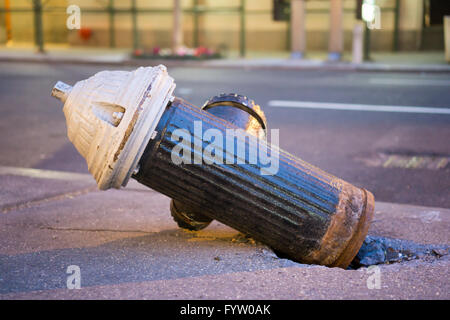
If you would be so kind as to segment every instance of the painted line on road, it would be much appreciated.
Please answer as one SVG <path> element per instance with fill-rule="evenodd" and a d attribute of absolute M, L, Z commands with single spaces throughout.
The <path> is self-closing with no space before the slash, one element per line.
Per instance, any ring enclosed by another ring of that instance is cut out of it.
<path fill-rule="evenodd" d="M 0 175 L 7 175 L 20 176 L 38 179 L 62 180 L 67 181 L 82 181 L 96 184 L 95 183 L 95 179 L 89 174 L 71 172 L 40 169 L 19 167 L 4 166 L 0 166 Z M 122 191 L 147 192 L 157 192 L 152 189 L 145 188 L 134 180 L 130 180 L 126 188 L 121 188 Z"/>
<path fill-rule="evenodd" d="M 189 95 L 194 91 L 190 88 L 181 87 L 181 88 L 176 89 L 176 93 L 180 95 Z"/>
<path fill-rule="evenodd" d="M 310 109 L 336 110 L 349 111 L 359 111 L 382 112 L 412 113 L 431 114 L 437 114 L 450 115 L 450 109 L 444 108 L 423 107 L 413 106 L 399 106 L 379 105 L 336 103 L 311 102 L 307 101 L 273 100 L 268 102 L 268 106 L 273 107 L 301 108 Z"/>
<path fill-rule="evenodd" d="M 401 78 L 370 78 L 369 81 L 370 84 L 381 85 L 385 85 L 408 86 L 439 86 L 450 87 L 450 80 L 442 79 L 425 79 L 415 78 L 411 79 Z"/>
<path fill-rule="evenodd" d="M 94 180 L 90 174 L 85 174 L 79 173 L 58 171 L 29 168 L 15 167 L 4 166 L 0 166 L 0 175 L 13 175 L 29 177 L 34 178 L 38 178 L 59 180 L 80 181 L 86 181 L 93 182 Z"/>

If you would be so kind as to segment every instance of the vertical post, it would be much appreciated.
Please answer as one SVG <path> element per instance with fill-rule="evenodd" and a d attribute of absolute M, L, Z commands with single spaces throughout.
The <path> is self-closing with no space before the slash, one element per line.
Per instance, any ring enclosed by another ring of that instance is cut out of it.
<path fill-rule="evenodd" d="M 137 27 L 137 13 L 136 0 L 132 0 L 131 6 L 132 12 L 132 22 L 133 42 L 133 50 L 136 51 L 139 47 L 139 38 Z"/>
<path fill-rule="evenodd" d="M 198 47 L 199 45 L 199 11 L 198 13 L 199 0 L 194 0 L 193 3 L 193 45 L 194 47 Z"/>
<path fill-rule="evenodd" d="M 422 5 L 422 22 L 420 36 L 419 46 L 419 50 L 423 50 L 424 48 L 424 36 L 426 24 L 426 19 L 427 7 L 426 0 L 423 0 Z"/>
<path fill-rule="evenodd" d="M 173 22 L 172 43 L 172 53 L 175 54 L 182 47 L 183 43 L 183 36 L 182 19 L 182 15 L 181 0 L 174 0 L 173 5 Z"/>
<path fill-rule="evenodd" d="M 303 58 L 306 50 L 306 29 L 305 25 L 306 15 L 306 5 L 305 0 L 292 0 L 291 3 L 290 24 L 291 26 L 291 58 Z"/>
<path fill-rule="evenodd" d="M 398 45 L 399 39 L 399 19 L 400 5 L 400 1 L 398 0 L 395 1 L 394 21 L 394 25 L 393 44 L 393 51 L 398 51 L 399 47 Z"/>
<path fill-rule="evenodd" d="M 291 16 L 291 11 L 289 11 L 289 15 L 286 22 L 287 23 L 286 30 L 286 50 L 291 50 L 292 40 L 291 42 L 292 31 Z M 291 10 L 290 7 L 289 10 Z"/>
<path fill-rule="evenodd" d="M 246 25 L 246 15 L 245 7 L 246 3 L 245 0 L 241 0 L 240 13 L 240 56 L 245 58 L 246 54 Z"/>
<path fill-rule="evenodd" d="M 5 18 L 6 36 L 6 40 L 7 40 L 6 44 L 8 45 L 12 43 L 12 36 L 11 17 L 10 6 L 10 2 L 9 0 L 5 0 Z"/>
<path fill-rule="evenodd" d="M 341 59 L 343 50 L 343 0 L 334 0 L 330 2 L 330 21 L 329 38 L 328 59 L 331 61 L 337 61 Z"/>
<path fill-rule="evenodd" d="M 370 37 L 371 35 L 370 31 L 371 31 L 367 26 L 367 24 L 365 24 L 364 43 L 364 60 L 367 61 L 371 60 L 370 54 L 371 48 L 371 41 Z"/>
<path fill-rule="evenodd" d="M 366 23 L 362 21 L 357 21 L 355 24 L 353 31 L 352 50 L 352 63 L 357 64 L 359 64 L 363 62 L 364 56 L 364 30 Z"/>
<path fill-rule="evenodd" d="M 445 55 L 447 63 L 450 63 L 450 16 L 444 16 L 444 43 Z"/>
<path fill-rule="evenodd" d="M 114 8 L 114 0 L 109 0 L 108 10 L 109 14 L 109 33 L 110 47 L 113 48 L 115 47 L 115 35 L 114 16 L 115 13 Z"/>
<path fill-rule="evenodd" d="M 38 52 L 44 52 L 44 43 L 42 25 L 42 5 L 40 0 L 33 0 L 34 22 L 34 27 L 35 43 L 38 49 Z"/>

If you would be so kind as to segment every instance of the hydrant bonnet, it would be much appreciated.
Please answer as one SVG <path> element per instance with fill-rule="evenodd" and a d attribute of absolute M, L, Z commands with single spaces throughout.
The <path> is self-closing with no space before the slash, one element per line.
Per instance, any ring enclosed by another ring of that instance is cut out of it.
<path fill-rule="evenodd" d="M 59 81 L 52 91 L 52 95 L 65 102 L 63 110 L 65 114 L 69 139 L 86 161 L 90 172 L 96 179 L 99 189 L 119 188 L 126 185 L 138 162 L 165 108 L 171 99 L 175 84 L 173 79 L 169 76 L 165 67 L 161 65 L 156 67 L 142 67 L 132 72 L 122 71 L 103 71 L 86 80 L 76 83 L 72 89 Z"/>

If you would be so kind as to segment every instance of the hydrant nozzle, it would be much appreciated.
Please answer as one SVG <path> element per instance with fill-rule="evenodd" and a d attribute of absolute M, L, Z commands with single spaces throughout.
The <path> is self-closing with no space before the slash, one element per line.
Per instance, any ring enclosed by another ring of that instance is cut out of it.
<path fill-rule="evenodd" d="M 64 103 L 69 95 L 73 87 L 61 81 L 58 81 L 53 88 L 51 94 L 54 97 L 58 99 L 62 102 Z"/>

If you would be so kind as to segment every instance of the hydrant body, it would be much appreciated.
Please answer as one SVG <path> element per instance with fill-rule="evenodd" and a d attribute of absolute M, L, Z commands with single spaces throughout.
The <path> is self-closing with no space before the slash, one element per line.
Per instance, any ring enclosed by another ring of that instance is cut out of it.
<path fill-rule="evenodd" d="M 279 153 L 279 169 L 272 175 L 261 175 L 260 169 L 266 166 L 259 161 L 255 164 L 238 164 L 237 143 L 244 136 L 236 136 L 231 164 L 226 164 L 230 151 L 222 152 L 222 162 L 208 157 L 204 150 L 208 145 L 195 129 L 195 123 L 202 123 L 202 133 L 213 128 L 223 133 L 224 141 L 216 142 L 216 146 L 226 146 L 226 129 L 238 129 L 238 127 L 180 99 L 176 99 L 166 109 L 156 128 L 156 136 L 149 143 L 139 163 L 139 172 L 133 176 L 137 181 L 178 201 L 202 208 L 204 214 L 251 236 L 296 261 L 330 266 L 347 267 L 358 251 L 366 235 L 373 212 L 373 197 L 368 191 L 358 188 L 319 169 L 289 154 L 259 140 L 258 152 Z M 176 164 L 173 160 L 173 150 L 176 145 L 183 142 L 173 138 L 176 130 L 182 128 L 190 133 L 189 146 L 192 157 L 198 152 L 202 152 L 203 160 L 202 164 L 186 163 Z M 256 144 L 257 137 L 248 134 L 245 138 L 245 153 L 247 160 L 250 156 L 252 143 Z M 194 150 L 193 141 L 201 141 L 202 146 L 201 150 Z"/>
<path fill-rule="evenodd" d="M 357 253 L 367 234 L 374 208 L 374 200 L 372 194 L 364 189 L 356 187 L 323 171 L 239 128 L 239 124 L 234 124 L 173 96 L 174 83 L 163 66 L 152 68 L 140 68 L 132 72 L 102 72 L 84 81 L 78 82 L 73 88 L 59 83 L 53 90 L 53 95 L 65 103 L 64 110 L 68 126 L 68 137 L 87 161 L 89 170 L 95 178 L 100 189 L 125 186 L 130 176 L 143 184 L 193 208 L 201 208 L 204 216 L 224 223 L 268 245 L 278 252 L 298 262 L 317 264 L 346 268 Z"/>

